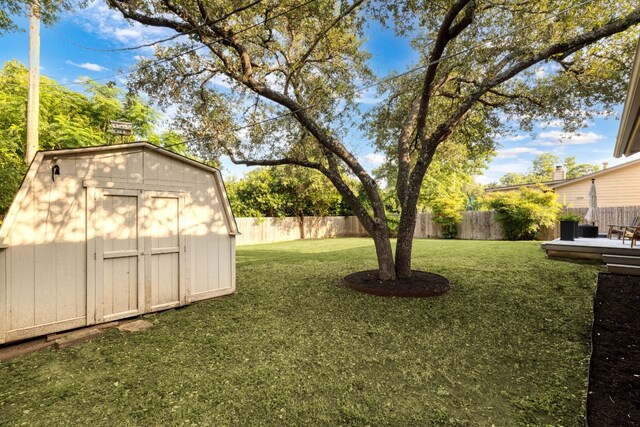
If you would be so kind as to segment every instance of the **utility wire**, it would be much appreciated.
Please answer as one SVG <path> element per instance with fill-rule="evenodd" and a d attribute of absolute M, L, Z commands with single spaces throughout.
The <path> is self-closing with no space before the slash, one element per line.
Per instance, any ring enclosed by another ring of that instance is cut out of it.
<path fill-rule="evenodd" d="M 231 11 L 212 21 L 199 25 L 188 31 L 183 33 L 179 33 L 172 36 L 156 40 L 148 43 L 127 47 L 106 49 L 96 48 L 79 44 L 61 34 L 66 39 L 72 44 L 80 48 L 87 50 L 101 52 L 113 52 L 132 51 L 150 47 L 163 43 L 174 40 L 177 38 L 191 34 L 204 27 L 216 24 L 226 19 L 235 14 L 243 11 L 259 4 L 265 0 L 256 0 L 248 4 L 241 6 Z"/>
<path fill-rule="evenodd" d="M 428 67 L 472 51 L 481 47 L 494 40 L 512 36 L 551 19 L 561 15 L 569 11 L 587 5 L 595 0 L 586 0 L 580 3 L 551 14 L 537 21 L 522 27 L 507 32 L 503 34 L 492 36 L 474 45 L 448 55 L 444 55 L 439 59 L 410 69 L 402 73 L 393 75 L 378 81 L 353 90 L 345 95 L 334 97 L 335 100 L 352 96 L 356 94 L 388 82 L 427 68 Z M 286 112 L 278 115 L 227 130 L 222 132 L 222 134 L 231 134 L 290 116 L 294 115 L 299 112 L 318 108 L 317 103 L 294 110 Z M 178 143 L 163 146 L 166 148 L 188 144 L 194 142 L 205 142 L 214 138 L 210 137 L 201 137 L 189 139 Z M 273 19 L 312 2 L 317 0 L 308 0 L 308 1 L 271 18 Z M 237 32 L 236 34 L 246 31 L 260 24 L 258 23 Z M 157 63 L 169 61 L 175 57 L 169 57 L 157 61 Z M 190 50 L 193 51 L 206 47 L 206 44 L 197 48 Z"/>
<path fill-rule="evenodd" d="M 346 98 L 393 80 L 400 78 L 418 71 L 423 70 L 432 65 L 448 60 L 477 49 L 496 39 L 501 39 L 515 35 L 539 24 L 556 17 L 569 11 L 587 5 L 595 0 L 586 0 L 578 4 L 566 8 L 528 25 L 509 31 L 503 34 L 492 36 L 474 45 L 448 55 L 444 55 L 439 59 L 410 69 L 397 75 L 393 75 L 378 81 L 353 90 L 344 95 L 338 97 L 334 97 L 334 101 L 341 98 Z M 230 134 L 284 118 L 306 110 L 315 109 L 319 107 L 317 103 L 294 110 L 286 112 L 272 117 L 228 130 L 222 133 Z M 200 141 L 204 142 L 212 138 L 194 138 L 194 139 L 171 145 L 167 147 Z"/>
<path fill-rule="evenodd" d="M 296 5 L 288 9 L 249 26 L 241 29 L 233 33 L 235 35 L 241 34 L 254 28 L 265 24 L 268 22 L 278 18 L 303 7 L 318 0 L 307 0 L 304 2 Z M 168 62 L 181 56 L 189 54 L 205 48 L 208 46 L 204 43 L 203 45 L 188 49 L 165 58 L 161 58 L 148 62 L 137 69 L 137 71 L 149 68 L 156 65 Z M 90 80 L 97 81 L 116 77 L 133 75 L 135 71 L 133 72 L 115 74 L 101 77 Z M 70 86 L 80 84 L 78 83 L 69 83 L 62 86 Z M 219 37 L 218 40 L 225 40 L 225 37 Z M 197 29 L 201 28 L 206 25 L 198 26 Z"/>

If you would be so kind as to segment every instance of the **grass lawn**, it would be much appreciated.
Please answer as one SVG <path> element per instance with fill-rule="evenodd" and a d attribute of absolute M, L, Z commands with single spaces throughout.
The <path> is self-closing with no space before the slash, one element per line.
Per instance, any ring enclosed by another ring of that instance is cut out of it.
<path fill-rule="evenodd" d="M 148 331 L 132 334 L 110 331 L 99 339 L 59 352 L 49 350 L 0 364 L 0 425 L 284 425 L 503 426 L 526 425 L 583 425 L 588 369 L 593 295 L 599 266 L 547 260 L 538 242 L 515 242 L 416 240 L 414 248 L 414 267 L 447 276 L 455 287 L 449 294 L 431 299 L 380 298 L 336 287 L 336 280 L 350 272 L 375 268 L 373 245 L 369 239 L 339 239 L 241 247 L 237 252 L 237 293 L 232 296 L 201 302 L 183 309 L 145 316 L 155 326 Z"/>

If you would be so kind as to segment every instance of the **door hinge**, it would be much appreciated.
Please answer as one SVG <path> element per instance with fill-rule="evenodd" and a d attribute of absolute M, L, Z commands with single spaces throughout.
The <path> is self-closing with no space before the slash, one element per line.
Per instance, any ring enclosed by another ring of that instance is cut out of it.
<path fill-rule="evenodd" d="M 95 252 L 94 255 L 94 260 L 97 260 L 97 256 Z"/>
<path fill-rule="evenodd" d="M 184 250 L 185 254 L 187 251 L 187 247 L 188 246 L 184 245 Z"/>

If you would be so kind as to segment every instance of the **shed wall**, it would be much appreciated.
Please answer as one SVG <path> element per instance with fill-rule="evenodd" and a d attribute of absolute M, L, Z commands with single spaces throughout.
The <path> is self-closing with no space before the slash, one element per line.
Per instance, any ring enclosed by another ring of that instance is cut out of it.
<path fill-rule="evenodd" d="M 58 155 L 56 161 L 61 170 L 54 183 L 51 178 L 51 167 L 54 154 L 44 156 L 33 178 L 29 183 L 21 200 L 16 199 L 18 212 L 4 242 L 8 247 L 0 252 L 0 343 L 87 325 L 95 321 L 93 310 L 102 297 L 89 288 L 88 276 L 96 275 L 96 265 L 91 265 L 94 259 L 95 243 L 91 234 L 92 212 L 97 203 L 88 203 L 88 194 L 101 194 L 100 189 L 123 189 L 143 192 L 170 191 L 180 195 L 183 204 L 180 214 L 183 242 L 178 252 L 187 259 L 182 272 L 186 292 L 185 302 L 233 292 L 235 288 L 235 277 L 231 263 L 235 262 L 234 243 L 223 209 L 223 201 L 214 171 L 205 170 L 155 151 L 141 147 L 132 149 L 123 146 L 123 150 L 91 153 L 82 152 Z"/>

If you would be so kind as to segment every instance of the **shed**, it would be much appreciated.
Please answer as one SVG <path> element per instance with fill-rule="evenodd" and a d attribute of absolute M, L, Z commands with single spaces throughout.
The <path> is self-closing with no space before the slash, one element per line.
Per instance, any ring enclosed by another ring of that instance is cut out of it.
<path fill-rule="evenodd" d="M 101 323 L 184 305 L 200 300 L 233 293 L 235 289 L 235 238 L 237 228 L 219 170 L 147 143 L 136 143 L 38 152 L 28 171 L 0 229 L 0 343 Z"/>

